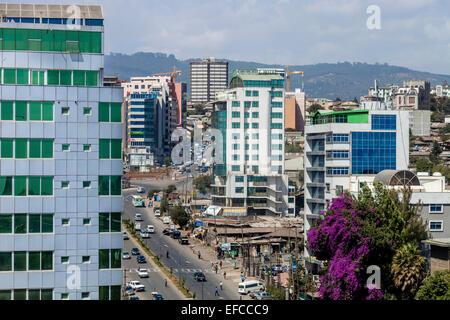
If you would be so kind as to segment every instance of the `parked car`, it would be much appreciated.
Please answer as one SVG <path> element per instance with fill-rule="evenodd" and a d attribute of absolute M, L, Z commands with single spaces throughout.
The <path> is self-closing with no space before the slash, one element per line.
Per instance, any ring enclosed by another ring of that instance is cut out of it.
<path fill-rule="evenodd" d="M 163 223 L 166 224 L 170 224 L 170 218 L 166 216 L 166 217 L 163 218 Z"/>
<path fill-rule="evenodd" d="M 184 245 L 188 245 L 189 243 L 189 237 L 187 236 L 181 236 L 178 240 L 180 244 Z"/>
<path fill-rule="evenodd" d="M 153 300 L 164 300 L 162 295 L 160 293 L 156 292 L 152 292 Z"/>
<path fill-rule="evenodd" d="M 142 187 L 138 187 L 137 189 L 137 193 L 145 193 L 145 189 Z"/>
<path fill-rule="evenodd" d="M 138 296 L 133 296 L 128 299 L 130 300 L 140 300 Z"/>
<path fill-rule="evenodd" d="M 171 238 L 175 239 L 179 239 L 181 236 L 181 232 L 179 231 L 173 231 L 172 235 L 171 233 Z"/>
<path fill-rule="evenodd" d="M 139 255 L 137 258 L 137 263 L 146 263 L 146 260 L 144 256 L 143 255 Z"/>
<path fill-rule="evenodd" d="M 129 284 L 129 286 L 135 290 L 137 292 L 141 291 L 145 291 L 145 286 L 138 281 L 131 281 Z"/>
<path fill-rule="evenodd" d="M 201 272 L 196 272 L 194 275 L 194 280 L 198 281 L 199 282 L 206 281 L 206 279 L 205 275 Z"/>
<path fill-rule="evenodd" d="M 155 216 L 158 217 L 161 215 L 160 210 L 155 208 L 154 213 Z"/>
<path fill-rule="evenodd" d="M 123 234 L 123 240 L 129 240 L 128 234 L 125 232 Z"/>
<path fill-rule="evenodd" d="M 148 278 L 149 276 L 147 269 L 140 269 L 142 268 L 138 269 L 138 276 L 141 278 Z"/>
<path fill-rule="evenodd" d="M 258 292 L 260 293 L 256 294 L 255 299 L 258 300 L 274 300 L 274 297 L 270 294 L 266 292 Z"/>
<path fill-rule="evenodd" d="M 163 233 L 163 235 L 171 236 L 169 235 L 171 235 L 173 231 L 167 228 L 165 229 L 164 229 L 162 233 Z"/>
<path fill-rule="evenodd" d="M 135 216 L 135 221 L 140 221 L 138 222 L 143 221 L 142 215 L 138 213 L 136 213 Z"/>
<path fill-rule="evenodd" d="M 145 230 L 141 230 L 140 232 L 140 236 L 143 238 L 150 238 L 150 234 L 149 232 Z"/>
<path fill-rule="evenodd" d="M 148 225 L 147 227 L 147 231 L 150 233 L 155 233 L 155 229 L 153 225 Z"/>
<path fill-rule="evenodd" d="M 131 257 L 129 253 L 127 252 L 123 252 L 122 257 L 124 259 L 131 259 Z"/>
<path fill-rule="evenodd" d="M 134 295 L 135 293 L 133 288 L 129 285 L 128 284 L 125 288 L 125 293 L 129 296 Z"/>
<path fill-rule="evenodd" d="M 138 248 L 132 248 L 131 253 L 133 255 L 140 255 L 140 252 Z"/>

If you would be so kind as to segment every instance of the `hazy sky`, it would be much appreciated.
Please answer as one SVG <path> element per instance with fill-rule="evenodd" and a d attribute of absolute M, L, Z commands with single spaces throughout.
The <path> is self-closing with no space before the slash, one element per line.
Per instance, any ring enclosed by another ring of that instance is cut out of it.
<path fill-rule="evenodd" d="M 407 67 L 417 70 L 450 75 L 450 8 L 447 0 L 241 0 L 83 0 L 76 1 L 53 0 L 11 0 L 4 2 L 13 3 L 98 4 L 102 5 L 104 9 L 106 32 L 106 52 L 134 53 L 140 51 L 172 53 L 179 59 L 213 56 L 228 59 L 281 64 L 311 64 L 323 62 L 348 62 L 386 63 Z M 370 14 L 365 12 L 371 4 L 380 7 L 380 29 L 369 30 L 367 24 Z"/>

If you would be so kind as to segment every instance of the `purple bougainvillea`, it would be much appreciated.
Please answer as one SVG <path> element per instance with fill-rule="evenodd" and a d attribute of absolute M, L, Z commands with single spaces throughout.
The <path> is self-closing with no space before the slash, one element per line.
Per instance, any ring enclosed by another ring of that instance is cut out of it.
<path fill-rule="evenodd" d="M 362 227 L 361 217 L 363 213 L 354 211 L 353 200 L 348 197 L 341 197 L 333 200 L 329 205 L 326 212 L 318 225 L 314 226 L 308 233 L 308 247 L 312 254 L 319 259 L 328 261 L 328 270 L 320 279 L 319 295 L 322 299 L 345 300 L 365 299 L 369 300 L 382 299 L 383 295 L 380 290 L 366 288 L 363 277 L 365 271 L 361 269 L 365 266 L 365 261 L 370 253 L 369 246 L 370 239 L 361 235 Z"/>

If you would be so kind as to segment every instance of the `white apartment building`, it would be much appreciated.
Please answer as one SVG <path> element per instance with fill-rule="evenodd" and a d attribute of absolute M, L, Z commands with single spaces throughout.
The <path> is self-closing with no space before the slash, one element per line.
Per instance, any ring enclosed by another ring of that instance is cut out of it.
<path fill-rule="evenodd" d="M 98 6 L 78 6 L 82 17 L 74 23 L 67 5 L 38 5 L 0 4 L 0 15 L 3 20 L 0 26 L 0 96 L 1 110 L 0 133 L 1 156 L 0 161 L 0 300 L 117 300 L 121 298 L 122 273 L 121 262 L 122 241 L 121 214 L 123 207 L 121 192 L 122 160 L 122 121 L 121 112 L 122 88 L 103 87 L 104 49 L 104 33 L 102 8 Z"/>
<path fill-rule="evenodd" d="M 374 176 L 384 170 L 396 170 L 408 168 L 409 162 L 409 115 L 407 111 L 370 110 L 353 110 L 351 111 L 319 112 L 312 116 L 308 120 L 305 127 L 305 213 L 304 221 L 305 239 L 307 239 L 307 234 L 319 213 L 325 210 L 328 202 L 350 188 L 351 177 L 357 175 L 369 175 Z M 306 248 L 304 253 L 308 255 Z"/>
<path fill-rule="evenodd" d="M 192 61 L 190 64 L 190 100 L 191 104 L 203 104 L 215 100 L 215 94 L 226 89 L 228 85 L 228 62 L 224 61 L 218 61 L 214 58 L 207 58 L 200 61 Z"/>
<path fill-rule="evenodd" d="M 258 69 L 256 70 L 236 70 L 233 74 L 229 89 L 219 96 L 219 100 L 214 102 L 215 110 L 212 115 L 212 127 L 221 131 L 223 142 L 223 152 L 222 163 L 214 166 L 214 176 L 212 204 L 226 208 L 244 208 L 244 214 L 294 215 L 295 197 L 289 197 L 289 185 L 288 178 L 285 173 L 284 154 L 284 70 L 272 69 Z"/>

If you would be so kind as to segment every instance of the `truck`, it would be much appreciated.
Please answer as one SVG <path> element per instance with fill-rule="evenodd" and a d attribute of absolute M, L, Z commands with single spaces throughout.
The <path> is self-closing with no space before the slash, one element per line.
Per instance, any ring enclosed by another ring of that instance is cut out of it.
<path fill-rule="evenodd" d="M 128 285 L 137 292 L 141 291 L 145 291 L 145 286 L 138 281 L 130 281 Z"/>

